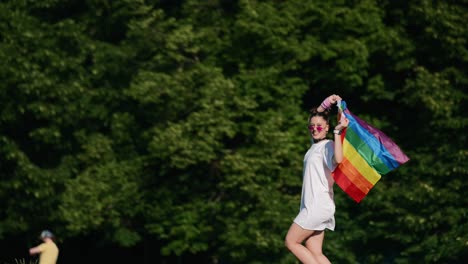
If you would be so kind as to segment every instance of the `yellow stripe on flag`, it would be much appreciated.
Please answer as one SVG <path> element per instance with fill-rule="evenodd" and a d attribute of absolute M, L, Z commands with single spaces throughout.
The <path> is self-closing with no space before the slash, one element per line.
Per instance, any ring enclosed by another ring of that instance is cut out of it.
<path fill-rule="evenodd" d="M 361 175 L 374 185 L 380 180 L 381 176 L 382 175 L 378 174 L 376 170 L 375 170 L 371 167 L 369 165 L 355 149 L 345 137 L 343 144 L 343 153 L 344 155 L 355 168 L 357 170 L 361 173 Z"/>

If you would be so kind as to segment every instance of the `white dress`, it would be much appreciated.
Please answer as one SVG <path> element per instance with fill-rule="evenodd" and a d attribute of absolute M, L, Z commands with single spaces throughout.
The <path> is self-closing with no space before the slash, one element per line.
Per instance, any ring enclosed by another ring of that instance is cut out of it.
<path fill-rule="evenodd" d="M 300 212 L 293 221 L 304 229 L 313 230 L 322 230 L 326 229 L 334 230 L 335 226 L 335 220 L 334 216 L 335 210 L 335 204 L 333 198 L 333 188 L 334 180 L 331 173 L 337 166 L 333 159 L 334 151 L 334 142 L 330 140 L 323 140 L 312 145 L 305 155 L 304 160 L 302 193 L 301 198 Z"/>

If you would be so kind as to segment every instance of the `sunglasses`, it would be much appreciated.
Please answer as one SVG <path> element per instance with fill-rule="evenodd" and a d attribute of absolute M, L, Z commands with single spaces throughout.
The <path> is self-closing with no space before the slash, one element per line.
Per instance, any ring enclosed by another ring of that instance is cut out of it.
<path fill-rule="evenodd" d="M 320 132 L 324 129 L 323 127 L 319 125 L 320 126 L 312 125 L 308 125 L 308 129 L 311 131 L 316 130 L 319 132 Z"/>

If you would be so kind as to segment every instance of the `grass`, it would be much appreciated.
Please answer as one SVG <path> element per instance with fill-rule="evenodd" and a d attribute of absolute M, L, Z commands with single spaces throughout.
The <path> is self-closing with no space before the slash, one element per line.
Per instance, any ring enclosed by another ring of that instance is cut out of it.
<path fill-rule="evenodd" d="M 14 264 L 38 264 L 38 260 L 31 260 L 28 262 L 24 259 L 15 259 L 14 262 Z M 12 263 L 6 262 L 0 262 L 2 264 L 10 264 Z"/>

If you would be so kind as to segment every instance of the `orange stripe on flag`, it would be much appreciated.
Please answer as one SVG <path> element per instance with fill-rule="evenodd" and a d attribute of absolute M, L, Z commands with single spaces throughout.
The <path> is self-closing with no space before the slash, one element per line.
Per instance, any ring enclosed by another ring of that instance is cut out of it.
<path fill-rule="evenodd" d="M 371 183 L 363 176 L 361 174 L 350 162 L 349 160 L 345 158 L 342 162 L 339 167 L 341 171 L 342 171 L 351 182 L 364 193 L 366 194 L 372 189 L 374 185 Z"/>

